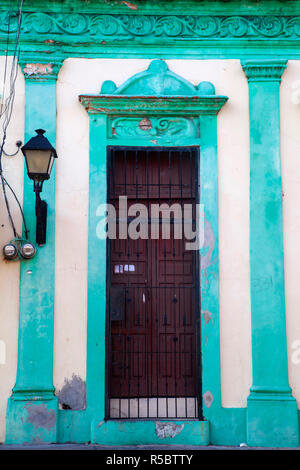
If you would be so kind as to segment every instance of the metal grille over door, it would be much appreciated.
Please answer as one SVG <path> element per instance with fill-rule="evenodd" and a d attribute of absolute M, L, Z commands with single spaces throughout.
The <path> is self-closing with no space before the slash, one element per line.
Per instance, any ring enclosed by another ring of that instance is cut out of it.
<path fill-rule="evenodd" d="M 198 148 L 135 148 L 110 147 L 108 151 L 108 201 L 115 206 L 117 216 L 116 239 L 110 239 L 108 245 L 108 266 L 107 359 L 106 417 L 110 419 L 147 418 L 187 418 L 201 419 L 201 374 L 198 261 L 199 251 L 186 250 L 186 239 L 175 236 L 177 224 L 182 222 L 172 210 L 172 205 L 184 214 L 184 204 L 192 206 L 191 221 L 195 222 L 196 206 L 198 199 Z M 153 217 L 153 208 L 164 204 L 171 208 L 169 222 L 160 211 L 157 218 Z M 127 231 L 133 223 L 136 234 L 140 230 L 140 237 L 124 237 L 124 222 Z M 120 195 L 126 200 L 127 214 L 120 213 Z M 170 234 L 168 238 L 163 230 L 165 222 L 169 225 Z M 136 212 L 137 204 L 141 204 L 144 209 Z M 123 228 L 119 234 L 121 223 Z"/>

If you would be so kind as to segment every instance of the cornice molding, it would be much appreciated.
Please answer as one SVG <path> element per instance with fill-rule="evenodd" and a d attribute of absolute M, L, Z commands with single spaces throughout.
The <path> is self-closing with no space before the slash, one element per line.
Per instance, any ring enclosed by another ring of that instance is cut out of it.
<path fill-rule="evenodd" d="M 13 393 L 11 397 L 12 400 L 17 401 L 46 401 L 50 400 L 57 399 L 54 394 L 55 389 L 54 387 L 44 388 L 28 388 L 16 387 L 16 385 L 13 389 Z"/>
<path fill-rule="evenodd" d="M 171 57 L 200 58 L 222 57 L 251 58 L 259 52 L 261 56 L 296 58 L 300 57 L 300 15 L 264 14 L 250 15 L 234 14 L 228 6 L 228 12 L 223 15 L 213 9 L 211 14 L 202 14 L 199 6 L 199 13 L 185 14 L 166 14 L 166 9 L 162 9 L 162 14 L 148 14 L 139 9 L 121 14 L 112 7 L 112 14 L 104 12 L 100 4 L 96 4 L 99 12 L 83 11 L 79 13 L 61 11 L 57 4 L 58 11 L 47 11 L 45 4 L 42 11 L 34 11 L 34 7 L 29 4 L 30 11 L 24 11 L 20 38 L 22 53 L 35 55 L 35 62 L 39 62 L 39 55 L 48 56 L 94 58 L 106 56 L 117 57 L 163 57 L 167 54 Z M 5 53 L 7 46 L 8 9 L 0 11 L 0 50 Z M 8 47 L 9 53 L 13 54 L 14 32 L 17 28 L 17 16 L 11 16 L 10 21 L 11 40 Z M 74 11 L 81 11 L 77 2 Z M 86 8 L 93 8 L 85 3 Z"/>
<path fill-rule="evenodd" d="M 243 71 L 244 70 L 249 82 L 266 81 L 276 81 L 280 82 L 282 74 L 286 68 L 287 60 L 250 60 L 242 62 Z"/>
<path fill-rule="evenodd" d="M 217 114 L 228 99 L 226 96 L 220 96 L 216 95 L 212 96 L 175 96 L 177 97 L 165 96 L 161 97 L 157 96 L 133 96 L 101 95 L 94 96 L 84 95 L 80 95 L 79 100 L 89 114 L 104 114 L 116 116 L 121 115 L 139 115 L 143 116 L 148 115 L 191 116 L 197 116 L 203 114 Z"/>

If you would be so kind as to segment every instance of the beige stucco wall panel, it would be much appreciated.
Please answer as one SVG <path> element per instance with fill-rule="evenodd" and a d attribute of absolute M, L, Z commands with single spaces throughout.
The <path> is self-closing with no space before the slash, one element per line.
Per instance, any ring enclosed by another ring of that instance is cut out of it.
<path fill-rule="evenodd" d="M 3 195 L 2 187 L 0 186 L 0 295 L 1 302 L 0 307 L 0 443 L 5 440 L 5 421 L 7 401 L 15 382 L 17 362 L 18 319 L 19 305 L 19 287 L 20 261 L 4 261 L 2 254 L 2 249 L 4 245 L 14 238 L 13 232 L 10 224 Z M 16 92 L 14 106 L 11 121 L 8 130 L 6 143 L 4 147 L 5 151 L 10 154 L 16 151 L 15 141 L 24 139 L 24 99 L 25 87 L 23 75 L 19 69 L 16 85 Z M 3 157 L 3 175 L 12 187 L 22 204 L 24 159 L 20 151 L 15 157 Z M 7 194 L 12 216 L 19 234 L 22 232 L 22 221 L 20 212 L 14 199 L 8 189 Z M 0 57 L 0 94 L 2 94 L 5 62 L 5 57 Z M 11 60 L 8 59 L 8 74 L 11 69 Z M 2 128 L 3 118 L 1 118 L 0 136 L 2 140 Z"/>
<path fill-rule="evenodd" d="M 281 150 L 282 172 L 283 202 L 283 223 L 285 270 L 285 289 L 286 311 L 287 339 L 289 382 L 300 409 L 300 318 L 299 314 L 300 298 L 299 282 L 300 278 L 300 194 L 300 72 L 300 61 L 290 61 L 282 77 L 280 96 L 281 116 Z"/>
<path fill-rule="evenodd" d="M 78 95 L 99 93 L 103 80 L 114 80 L 118 86 L 134 74 L 143 71 L 149 64 L 150 60 L 122 59 L 69 59 L 64 62 L 58 81 L 58 115 L 57 148 L 58 154 L 56 188 L 56 252 L 54 382 L 58 389 L 74 373 L 85 379 L 86 369 L 86 333 L 87 267 L 88 159 L 88 116 L 78 102 Z M 195 84 L 203 80 L 211 81 L 215 85 L 217 93 L 229 96 L 229 101 L 219 115 L 218 124 L 220 227 L 220 298 L 222 397 L 223 406 L 245 406 L 251 377 L 250 321 L 248 236 L 248 174 L 249 168 L 248 159 L 248 99 L 247 82 L 238 60 L 224 61 L 168 60 L 170 69 Z"/>
<path fill-rule="evenodd" d="M 214 84 L 217 94 L 225 95 L 230 98 L 218 115 L 218 166 L 219 188 L 219 239 L 220 317 L 221 359 L 221 381 L 222 403 L 223 407 L 245 407 L 247 398 L 252 381 L 250 289 L 249 272 L 249 113 L 248 84 L 239 60 L 177 61 L 172 59 L 168 63 L 171 69 L 196 85 L 201 81 L 210 81 Z"/>

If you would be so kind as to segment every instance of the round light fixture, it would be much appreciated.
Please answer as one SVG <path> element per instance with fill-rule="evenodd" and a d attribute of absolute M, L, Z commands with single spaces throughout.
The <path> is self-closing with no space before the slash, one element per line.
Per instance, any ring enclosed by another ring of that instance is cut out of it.
<path fill-rule="evenodd" d="M 24 259 L 30 259 L 34 257 L 36 253 L 36 250 L 35 246 L 31 243 L 30 242 L 26 242 L 20 246 L 19 251 L 21 255 Z"/>
<path fill-rule="evenodd" d="M 17 258 L 18 256 L 18 251 L 16 246 L 12 243 L 7 243 L 3 248 L 3 254 L 6 260 L 13 260 Z"/>

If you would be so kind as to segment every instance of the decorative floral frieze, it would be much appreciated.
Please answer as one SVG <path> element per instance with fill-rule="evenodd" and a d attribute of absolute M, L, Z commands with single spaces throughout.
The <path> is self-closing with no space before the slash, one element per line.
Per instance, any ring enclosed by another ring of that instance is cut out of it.
<path fill-rule="evenodd" d="M 113 15 L 99 14 L 24 12 L 22 23 L 22 35 L 80 35 L 82 39 L 86 38 L 108 38 L 114 36 L 125 38 L 139 37 L 152 38 L 158 37 L 203 39 L 204 38 L 262 38 L 300 38 L 300 16 L 286 16 L 264 15 L 252 16 L 248 15 L 224 16 L 218 15 L 214 16 L 202 15 L 147 15 L 133 14 L 129 15 L 117 14 Z M 0 31 L 7 32 L 8 12 L 4 11 L 0 13 Z M 10 31 L 17 30 L 17 17 L 12 15 L 10 23 Z"/>
<path fill-rule="evenodd" d="M 153 137 L 157 138 L 174 136 L 178 137 L 195 138 L 199 137 L 199 124 L 198 119 L 178 117 L 153 117 L 149 118 L 117 118 L 112 120 L 109 129 L 109 133 L 108 137 L 113 139 L 120 138 L 126 139 L 133 138 L 147 139 Z"/>

